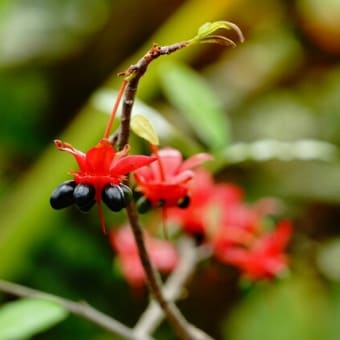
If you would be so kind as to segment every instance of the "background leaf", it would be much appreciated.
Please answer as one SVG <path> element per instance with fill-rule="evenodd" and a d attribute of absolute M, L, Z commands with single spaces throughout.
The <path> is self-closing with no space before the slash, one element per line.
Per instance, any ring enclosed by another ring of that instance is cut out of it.
<path fill-rule="evenodd" d="M 195 132 L 208 147 L 214 150 L 219 149 L 229 144 L 230 138 L 230 131 L 228 118 L 224 112 L 219 100 L 211 90 L 209 86 L 201 76 L 187 66 L 177 63 L 168 62 L 162 64 L 160 71 L 161 83 L 166 96 L 173 105 L 180 111 L 184 118 L 188 121 Z"/>
<path fill-rule="evenodd" d="M 24 299 L 5 304 L 0 310 L 0 339 L 21 339 L 30 337 L 55 325 L 67 317 L 68 313 L 63 307 L 55 303 L 46 300 L 36 299 Z"/>
<path fill-rule="evenodd" d="M 259 339 L 264 340 L 284 340 L 288 339 L 293 340 L 315 340 L 327 338 L 330 315 L 330 308 L 323 287 L 313 280 L 313 278 L 303 277 L 305 278 L 292 278 L 279 283 L 257 287 L 248 295 L 238 307 L 234 309 L 224 329 L 225 337 L 228 333 L 228 339 L 233 340 L 255 340 Z"/>

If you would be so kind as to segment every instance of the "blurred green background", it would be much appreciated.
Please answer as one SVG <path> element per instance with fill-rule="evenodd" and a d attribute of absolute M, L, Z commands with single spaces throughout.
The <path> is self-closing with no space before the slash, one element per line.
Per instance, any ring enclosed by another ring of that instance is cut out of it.
<path fill-rule="evenodd" d="M 273 283 L 258 284 L 250 288 L 240 285 L 236 271 L 212 262 L 202 265 L 189 283 L 187 298 L 178 304 L 188 319 L 218 339 L 243 340 L 285 340 L 338 339 L 340 335 L 340 171 L 339 154 L 340 132 L 340 0 L 218 0 L 126 1 L 92 0 L 0 0 L 0 277 L 76 300 L 84 300 L 132 327 L 147 304 L 147 294 L 130 290 L 113 263 L 113 253 L 106 239 L 101 233 L 96 210 L 84 216 L 73 208 L 54 212 L 49 205 L 49 195 L 56 185 L 69 178 L 67 171 L 75 165 L 72 158 L 54 149 L 53 138 L 61 138 L 84 151 L 101 137 L 119 82 L 115 74 L 138 60 L 154 41 L 164 45 L 192 37 L 205 21 L 226 20 L 235 22 L 244 32 L 246 42 L 234 49 L 217 46 L 197 46 L 156 61 L 140 83 L 139 98 L 155 109 L 153 121 L 164 145 L 176 145 L 187 155 L 199 150 L 209 150 L 217 156 L 216 179 L 241 184 L 250 202 L 270 195 L 283 201 L 282 214 L 294 220 L 295 232 L 290 248 L 292 266 L 288 277 Z M 226 118 L 225 136 L 214 144 L 205 133 L 205 116 L 190 119 L 183 104 L 175 99 L 170 84 L 181 84 L 181 70 L 187 70 L 189 79 L 197 70 Z M 53 328 L 33 338 L 38 339 L 111 339 L 112 335 L 73 315 Z M 156 334 L 158 339 L 174 339 L 172 331 L 164 324 Z M 118 226 L 124 219 L 124 214 L 107 214 L 107 221 Z M 14 299 L 1 293 L 2 303 Z M 138 152 L 144 147 L 137 145 L 133 146 Z"/>

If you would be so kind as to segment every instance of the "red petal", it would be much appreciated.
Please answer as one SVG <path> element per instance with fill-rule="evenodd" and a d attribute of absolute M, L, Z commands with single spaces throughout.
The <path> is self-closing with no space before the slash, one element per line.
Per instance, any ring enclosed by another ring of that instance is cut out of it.
<path fill-rule="evenodd" d="M 272 253 L 270 254 L 283 252 L 283 251 L 287 244 L 290 239 L 292 232 L 292 227 L 291 222 L 284 220 L 280 222 L 279 223 L 277 227 L 273 232 L 268 235 L 266 235 L 262 241 L 262 249 L 267 253 Z"/>
<path fill-rule="evenodd" d="M 145 284 L 145 278 L 144 271 L 139 258 L 137 248 L 133 234 L 130 228 L 124 226 L 124 227 L 110 233 L 110 240 L 111 244 L 116 251 L 125 277 L 129 284 L 137 287 Z M 155 267 L 164 272 L 169 272 L 174 268 L 178 261 L 178 257 L 174 246 L 168 242 L 154 238 L 146 232 L 144 232 L 146 246 L 151 260 Z"/>
<path fill-rule="evenodd" d="M 56 139 L 55 141 L 54 139 L 55 146 L 56 146 L 58 150 L 68 152 L 72 154 L 75 158 L 77 162 L 79 167 L 82 171 L 86 170 L 86 155 L 82 152 L 74 148 L 71 144 L 62 142 L 61 140 Z"/>
<path fill-rule="evenodd" d="M 178 150 L 171 148 L 164 148 L 158 152 L 158 154 L 160 158 L 161 163 L 165 173 L 165 177 L 172 176 L 172 175 L 177 173 L 180 166 L 182 162 L 182 155 Z M 158 164 L 155 163 L 151 166 L 155 172 L 159 172 L 159 168 Z"/>
<path fill-rule="evenodd" d="M 134 172 L 135 179 L 138 184 L 146 183 L 147 182 L 153 181 L 155 180 L 152 170 L 151 172 L 151 167 L 147 166 L 145 166 L 138 169 Z"/>
<path fill-rule="evenodd" d="M 157 204 L 160 199 L 164 199 L 168 206 L 177 205 L 179 199 L 186 195 L 188 190 L 186 186 L 183 185 L 162 183 L 158 182 L 158 183 L 145 184 L 136 188 L 140 191 L 149 199 L 151 200 L 153 204 Z"/>
<path fill-rule="evenodd" d="M 293 231 L 292 224 L 291 222 L 287 220 L 282 220 L 284 221 L 280 221 L 277 227 L 276 232 L 276 236 L 278 245 L 281 249 L 285 248 L 289 241 L 291 237 L 291 235 Z"/>
<path fill-rule="evenodd" d="M 145 284 L 145 274 L 139 258 L 137 254 L 131 254 L 133 255 L 121 253 L 118 257 L 119 260 L 121 265 L 121 268 L 123 275 L 127 281 L 130 285 L 130 286 L 138 288 L 139 287 L 143 287 Z"/>
<path fill-rule="evenodd" d="M 130 172 L 149 164 L 155 161 L 157 157 L 138 155 L 134 155 L 130 156 L 127 156 L 120 159 L 111 166 L 110 170 L 110 174 L 113 176 L 121 176 L 125 175 Z"/>
<path fill-rule="evenodd" d="M 100 174 L 108 174 L 111 163 L 115 156 L 115 151 L 112 145 L 108 143 L 102 141 L 92 148 L 86 153 L 86 160 L 89 171 L 99 175 Z"/>
<path fill-rule="evenodd" d="M 224 248 L 216 248 L 215 250 L 215 254 L 218 259 L 223 262 L 227 264 L 231 264 L 238 267 L 242 267 L 241 268 L 245 266 L 249 260 L 249 253 L 247 250 L 237 247 L 226 247 L 228 248 L 222 247 Z"/>
<path fill-rule="evenodd" d="M 172 177 L 167 181 L 166 182 L 172 185 L 177 184 L 181 184 L 185 183 L 190 180 L 194 177 L 194 172 L 193 172 L 189 170 L 186 170 L 177 175 Z"/>
<path fill-rule="evenodd" d="M 164 272 L 169 272 L 173 270 L 176 265 L 178 261 L 178 256 L 175 247 L 169 242 L 152 238 L 147 246 L 148 248 L 151 259 L 157 269 Z"/>
<path fill-rule="evenodd" d="M 111 244 L 115 250 L 119 253 L 137 253 L 138 251 L 137 249 L 135 240 L 131 230 L 129 226 L 125 226 L 115 230 L 114 228 L 110 234 L 110 240 Z M 147 238 L 147 234 L 145 234 L 146 239 Z"/>
<path fill-rule="evenodd" d="M 197 166 L 202 164 L 204 162 L 211 160 L 213 160 L 213 158 L 210 154 L 206 153 L 200 153 L 190 157 L 182 163 L 182 164 L 179 169 L 179 171 L 183 171 L 189 169 L 191 169 Z"/>

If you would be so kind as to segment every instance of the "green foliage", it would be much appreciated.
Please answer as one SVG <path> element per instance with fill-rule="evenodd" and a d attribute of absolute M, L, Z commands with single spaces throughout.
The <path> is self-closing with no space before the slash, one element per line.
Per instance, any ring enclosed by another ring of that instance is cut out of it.
<path fill-rule="evenodd" d="M 240 305 L 234 309 L 228 322 L 224 327 L 224 334 L 228 335 L 228 339 L 235 340 L 284 340 L 288 339 L 293 340 L 313 340 L 326 339 L 330 316 L 330 309 L 325 292 L 322 287 L 312 280 L 305 277 L 290 279 L 283 282 L 268 284 L 257 288 L 246 297 Z"/>
<path fill-rule="evenodd" d="M 0 339 L 25 339 L 50 328 L 62 321 L 67 317 L 68 313 L 62 306 L 50 301 L 38 299 L 31 299 L 27 298 L 6 304 L 0 308 Z"/>
<path fill-rule="evenodd" d="M 160 70 L 160 75 L 164 92 L 169 100 L 180 112 L 183 118 L 187 120 L 194 131 L 209 148 L 213 150 L 217 150 L 229 144 L 230 140 L 230 129 L 227 115 L 224 113 L 222 105 L 202 76 L 183 64 L 167 62 L 163 64 Z"/>
<path fill-rule="evenodd" d="M 232 40 L 224 36 L 220 35 L 215 35 L 216 31 L 224 29 L 225 30 L 229 30 L 233 29 L 238 35 L 240 42 L 244 42 L 244 38 L 242 33 L 238 26 L 230 22 L 226 21 L 216 21 L 212 22 L 208 22 L 204 24 L 198 29 L 198 33 L 194 38 L 189 41 L 195 43 L 214 43 L 227 46 L 236 46 L 236 43 Z"/>

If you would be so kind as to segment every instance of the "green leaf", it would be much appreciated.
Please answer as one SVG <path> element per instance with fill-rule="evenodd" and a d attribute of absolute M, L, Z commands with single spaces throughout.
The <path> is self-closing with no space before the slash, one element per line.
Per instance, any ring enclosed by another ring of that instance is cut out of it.
<path fill-rule="evenodd" d="M 151 123 L 145 116 L 141 115 L 133 115 L 131 119 L 131 125 L 130 123 L 131 128 L 135 134 L 142 138 L 146 140 L 150 143 L 154 145 L 159 145 L 159 139 L 157 134 Z"/>
<path fill-rule="evenodd" d="M 197 38 L 201 39 L 205 38 L 214 33 L 218 30 L 221 29 L 229 30 L 232 29 L 236 31 L 236 32 L 240 32 L 238 26 L 230 22 L 226 21 L 216 21 L 214 22 L 208 22 L 204 24 L 198 29 Z"/>
<path fill-rule="evenodd" d="M 45 300 L 27 298 L 6 304 L 0 308 L 0 339 L 19 339 L 28 338 L 40 332 L 48 329 L 65 319 L 67 317 L 68 313 L 63 307 L 53 302 Z"/>
<path fill-rule="evenodd" d="M 227 30 L 234 30 L 238 36 L 240 42 L 244 42 L 244 37 L 241 30 L 236 24 L 226 21 L 217 21 L 213 22 L 208 22 L 204 24 L 199 28 L 196 36 L 190 40 L 190 43 L 214 43 L 221 44 L 227 46 L 236 46 L 236 43 L 232 40 L 224 36 L 215 34 L 218 30 L 222 29 Z"/>
<path fill-rule="evenodd" d="M 163 89 L 169 101 L 180 111 L 190 124 L 195 132 L 208 147 L 213 150 L 224 148 L 230 143 L 230 134 L 229 121 L 227 116 L 223 110 L 222 105 L 203 78 L 193 70 L 183 64 L 167 62 L 160 70 L 160 75 Z"/>

